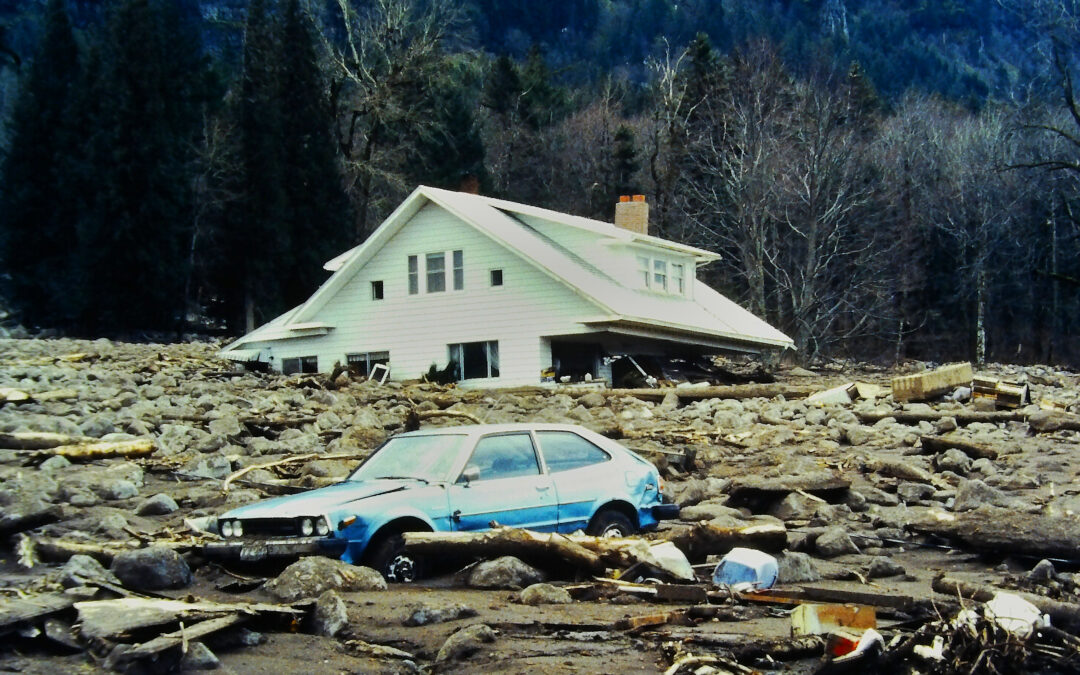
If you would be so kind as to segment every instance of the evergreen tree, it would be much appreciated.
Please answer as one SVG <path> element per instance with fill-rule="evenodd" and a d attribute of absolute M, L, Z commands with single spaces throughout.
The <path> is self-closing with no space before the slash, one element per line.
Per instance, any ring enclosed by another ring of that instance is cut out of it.
<path fill-rule="evenodd" d="M 430 87 L 429 97 L 435 102 L 434 113 L 438 121 L 434 126 L 434 132 L 420 139 L 417 146 L 418 161 L 415 182 L 433 185 L 455 190 L 472 181 L 483 188 L 488 188 L 488 176 L 484 161 L 485 147 L 475 113 L 478 94 L 477 78 L 470 70 L 470 63 L 456 63 L 452 70 Z M 500 105 L 513 105 L 509 101 L 503 100 Z"/>
<path fill-rule="evenodd" d="M 177 328 L 182 318 L 187 257 L 185 247 L 193 217 L 194 150 L 200 129 L 200 104 L 205 95 L 205 67 L 198 34 L 184 3 L 161 0 L 126 0 L 113 8 L 107 23 L 96 80 L 90 84 L 99 102 L 91 123 L 85 175 L 94 187 L 95 197 L 79 220 L 79 241 L 83 291 L 82 325 L 96 332 L 148 328 Z"/>
<path fill-rule="evenodd" d="M 565 115 L 568 105 L 566 90 L 552 83 L 552 75 L 545 61 L 544 56 L 539 46 L 534 45 L 530 50 L 524 66 L 521 71 L 521 84 L 522 88 L 521 101 L 524 120 L 534 131 L 546 127 L 558 121 Z"/>
<path fill-rule="evenodd" d="M 620 124 L 614 136 L 615 145 L 614 152 L 614 189 L 608 204 L 614 204 L 619 195 L 627 195 L 638 194 L 641 190 L 637 175 L 640 165 L 638 161 L 635 136 L 633 129 L 625 124 Z"/>
<path fill-rule="evenodd" d="M 286 205 L 284 212 L 292 246 L 282 267 L 286 270 L 283 293 L 286 306 L 300 302 L 311 294 L 326 277 L 321 265 L 347 247 L 350 238 L 352 221 L 348 199 L 343 189 L 341 173 L 332 131 L 333 118 L 327 91 L 319 65 L 312 22 L 298 0 L 287 0 L 280 44 L 290 47 L 282 52 L 280 90 L 275 104 L 281 107 L 281 135 L 279 140 L 284 160 L 280 190 Z"/>
<path fill-rule="evenodd" d="M 63 172 L 77 146 L 69 116 L 71 101 L 79 74 L 79 55 L 64 0 L 50 0 L 47 9 L 45 35 L 25 81 L 12 120 L 12 141 L 0 175 L 0 264 L 9 277 L 7 286 L 12 303 L 21 313 L 24 322 L 33 325 L 58 325 L 70 318 L 69 294 L 72 290 L 69 261 L 75 239 L 74 211 L 66 193 L 68 183 Z"/>

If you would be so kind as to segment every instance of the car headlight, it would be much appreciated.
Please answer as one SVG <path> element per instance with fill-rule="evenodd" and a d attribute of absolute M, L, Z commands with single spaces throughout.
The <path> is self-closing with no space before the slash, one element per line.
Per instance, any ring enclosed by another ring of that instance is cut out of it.
<path fill-rule="evenodd" d="M 237 520 L 233 522 L 233 537 L 243 537 L 243 530 L 242 521 Z"/>
<path fill-rule="evenodd" d="M 232 521 L 226 520 L 221 523 L 220 527 L 220 531 L 223 537 L 233 537 L 233 525 Z"/>
<path fill-rule="evenodd" d="M 316 533 L 320 536 L 326 536 L 329 532 L 329 526 L 325 518 L 320 518 L 316 520 L 315 529 Z"/>
<path fill-rule="evenodd" d="M 311 518 L 305 518 L 300 521 L 300 531 L 303 536 L 311 536 L 314 532 L 314 524 Z"/>

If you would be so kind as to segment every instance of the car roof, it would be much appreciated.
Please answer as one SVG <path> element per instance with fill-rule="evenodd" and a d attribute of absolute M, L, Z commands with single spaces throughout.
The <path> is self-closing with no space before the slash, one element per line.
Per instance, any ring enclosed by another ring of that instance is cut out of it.
<path fill-rule="evenodd" d="M 438 435 L 482 435 L 486 434 L 531 431 L 568 431 L 590 435 L 590 430 L 578 425 L 550 423 L 507 423 L 503 424 L 478 424 L 424 429 L 405 433 L 396 437 L 405 437 Z"/>

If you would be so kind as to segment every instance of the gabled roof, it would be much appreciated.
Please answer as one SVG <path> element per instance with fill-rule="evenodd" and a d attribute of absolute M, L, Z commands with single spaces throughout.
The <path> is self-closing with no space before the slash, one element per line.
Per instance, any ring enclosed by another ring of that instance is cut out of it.
<path fill-rule="evenodd" d="M 649 326 L 662 331 L 703 335 L 746 345 L 780 347 L 793 347 L 793 342 L 787 336 L 701 282 L 695 280 L 694 299 L 628 288 L 525 221 L 536 219 L 594 233 L 610 243 L 664 249 L 693 257 L 700 264 L 720 258 L 715 253 L 648 235 L 639 234 L 603 222 L 493 198 L 421 186 L 412 192 L 364 243 L 327 262 L 325 268 L 336 272 L 303 304 L 228 346 L 229 350 L 251 342 L 309 335 L 319 324 L 310 323 L 318 312 L 423 206 L 433 202 L 511 250 L 597 307 L 598 315 L 582 318 L 582 323 L 592 324 Z"/>

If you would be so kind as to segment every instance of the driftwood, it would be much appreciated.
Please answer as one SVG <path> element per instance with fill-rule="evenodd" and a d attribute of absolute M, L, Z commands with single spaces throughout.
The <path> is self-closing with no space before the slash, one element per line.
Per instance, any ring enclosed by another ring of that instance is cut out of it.
<path fill-rule="evenodd" d="M 1080 605 L 1058 601 L 1040 595 L 967 582 L 945 576 L 933 578 L 932 589 L 936 592 L 951 596 L 983 602 L 991 601 L 996 593 L 1003 592 L 1015 594 L 1036 606 L 1040 612 L 1050 615 L 1052 625 L 1075 632 L 1080 629 Z"/>
<path fill-rule="evenodd" d="M 22 625 L 40 619 L 67 609 L 79 602 L 91 598 L 97 591 L 93 589 L 80 592 L 30 594 L 25 597 L 0 599 L 0 635 L 5 635 L 17 629 Z"/>
<path fill-rule="evenodd" d="M 23 450 L 38 450 L 52 448 L 65 445 L 75 445 L 79 444 L 97 442 L 97 438 L 45 432 L 10 432 L 8 433 L 0 433 L 0 448 Z"/>
<path fill-rule="evenodd" d="M 236 615 L 248 616 L 265 615 L 284 617 L 302 617 L 305 611 L 288 606 L 251 603 L 221 603 L 203 600 L 188 602 L 180 600 L 130 597 L 118 599 L 80 602 L 74 603 L 81 626 L 80 633 L 87 639 L 121 639 L 135 631 L 158 626 L 169 626 L 181 621 L 191 622 Z"/>
<path fill-rule="evenodd" d="M 585 537 L 570 537 L 558 534 L 538 533 L 510 527 L 501 527 L 484 532 L 407 532 L 403 535 L 406 548 L 419 554 L 436 555 L 456 554 L 470 556 L 494 557 L 504 555 L 555 557 L 566 561 L 577 567 L 601 574 L 606 568 L 602 555 L 584 546 L 582 541 Z M 614 539 L 601 539 L 606 542 L 614 542 Z"/>
<path fill-rule="evenodd" d="M 179 630 L 161 635 L 147 642 L 134 645 L 118 644 L 111 651 L 105 661 L 105 668 L 113 670 L 124 670 L 126 665 L 134 661 L 156 655 L 172 648 L 186 646 L 187 642 L 233 626 L 244 621 L 244 616 L 237 614 L 203 621 L 190 626 L 182 626 Z"/>
<path fill-rule="evenodd" d="M 699 630 L 685 629 L 673 629 L 656 634 L 668 639 L 681 642 L 684 648 L 693 645 L 715 649 L 728 650 L 740 661 L 766 656 L 779 660 L 805 658 L 822 655 L 825 649 L 825 638 L 821 636 L 809 636 L 773 639 L 753 637 L 744 633 L 711 633 Z"/>
<path fill-rule="evenodd" d="M 749 593 L 736 593 L 735 597 L 744 602 L 795 605 L 812 602 L 847 604 L 856 604 L 904 610 L 918 603 L 912 596 L 877 592 L 803 586 L 795 588 L 771 589 Z M 709 598 L 726 599 L 729 594 L 725 592 L 712 591 Z"/>
<path fill-rule="evenodd" d="M 90 543 L 50 537 L 31 537 L 29 541 L 34 550 L 34 555 L 42 560 L 54 562 L 64 562 L 78 554 L 88 555 L 108 566 L 115 556 L 123 552 L 143 547 L 142 543 L 134 540 L 99 543 Z M 201 545 L 194 540 L 182 541 L 158 540 L 154 539 L 153 546 L 172 548 L 181 553 Z"/>
<path fill-rule="evenodd" d="M 1055 558 L 1075 559 L 1080 548 L 1080 520 L 1071 516 L 1053 516 L 1020 512 L 1015 509 L 990 506 L 984 506 L 972 511 L 951 514 L 946 518 L 928 517 L 909 523 L 907 527 L 917 532 L 934 535 L 961 542 L 968 548 L 976 551 L 1008 554 L 1020 552 L 1028 555 Z"/>
<path fill-rule="evenodd" d="M 995 448 L 989 445 L 964 439 L 952 434 L 936 436 L 921 436 L 921 448 L 923 454 L 935 454 L 951 449 L 958 449 L 974 459 L 984 458 L 993 460 L 997 458 L 999 453 Z"/>
<path fill-rule="evenodd" d="M 22 403 L 45 402 L 57 400 L 66 400 L 73 399 L 78 397 L 78 392 L 71 389 L 65 389 L 36 393 L 29 393 L 21 390 L 10 388 L 0 388 L 0 407 L 7 403 Z"/>
<path fill-rule="evenodd" d="M 1080 431 L 1080 416 L 1075 415 L 1052 410 L 1039 410 L 1028 417 L 1028 423 L 1032 430 L 1042 433 L 1063 430 Z"/>
<path fill-rule="evenodd" d="M 228 492 L 232 483 L 246 474 L 257 469 L 263 469 L 316 459 L 323 460 L 357 460 L 366 458 L 371 453 L 360 454 L 352 453 L 327 455 L 316 453 L 309 453 L 252 465 L 240 469 L 227 476 L 222 485 L 222 492 Z"/>
<path fill-rule="evenodd" d="M 715 526 L 706 521 L 687 527 L 677 527 L 661 532 L 661 537 L 673 543 L 691 559 L 702 559 L 711 554 L 724 554 L 736 547 L 748 547 L 770 552 L 781 552 L 787 547 L 787 529 L 781 524 L 766 524 L 735 528 Z"/>
<path fill-rule="evenodd" d="M 484 423 L 480 419 L 469 413 L 463 411 L 441 410 L 423 410 L 416 413 L 419 420 L 424 420 L 442 417 L 449 418 L 463 419 L 475 424 L 480 424 Z"/>
<path fill-rule="evenodd" d="M 821 386 L 779 384 L 746 384 L 740 385 L 700 387 L 668 387 L 652 389 L 618 389 L 598 390 L 607 397 L 629 396 L 643 400 L 661 402 L 669 392 L 677 395 L 680 401 L 695 401 L 709 399 L 740 399 L 785 397 L 789 399 L 806 397 L 820 390 Z M 580 397 L 591 391 L 566 392 Z"/>
<path fill-rule="evenodd" d="M 867 411 L 861 411 L 855 410 L 855 414 L 863 424 L 872 425 L 884 419 L 891 418 L 902 424 L 915 425 L 922 421 L 935 422 L 945 418 L 954 418 L 958 425 L 962 426 L 974 423 L 996 423 L 1014 421 L 1027 421 L 1028 417 L 1023 411 L 978 412 L 961 410 L 955 411 L 943 411 L 913 412 L 896 410 L 887 412 Z"/>
<path fill-rule="evenodd" d="M 958 386 L 970 384 L 973 378 L 973 372 L 971 363 L 966 362 L 946 365 L 933 370 L 903 376 L 895 377 L 891 380 L 891 388 L 894 400 L 898 402 L 917 400 L 926 400 L 949 392 Z"/>
<path fill-rule="evenodd" d="M 57 455 L 62 456 L 70 460 L 85 461 L 116 457 L 143 457 L 152 454 L 155 449 L 153 438 L 144 438 L 135 440 L 117 441 L 103 441 L 79 443 L 70 445 L 61 445 L 34 452 L 33 458 L 38 460 Z"/>

